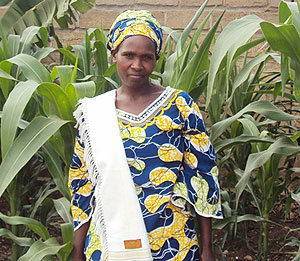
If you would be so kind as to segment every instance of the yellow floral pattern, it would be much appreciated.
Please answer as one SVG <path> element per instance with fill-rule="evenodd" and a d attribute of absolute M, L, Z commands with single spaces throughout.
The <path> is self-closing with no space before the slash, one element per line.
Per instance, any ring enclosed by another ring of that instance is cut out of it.
<path fill-rule="evenodd" d="M 84 220 L 88 219 L 88 215 L 80 208 L 76 206 L 72 205 L 71 206 L 71 211 L 73 219 L 74 220 L 82 220 L 80 219 Z"/>
<path fill-rule="evenodd" d="M 161 160 L 166 162 L 181 161 L 183 157 L 183 155 L 174 145 L 170 144 L 164 144 L 159 148 L 158 153 L 158 155 Z"/>
<path fill-rule="evenodd" d="M 151 182 L 155 187 L 163 183 L 164 182 L 169 181 L 173 183 L 175 183 L 177 178 L 176 174 L 171 170 L 165 167 L 159 167 L 157 168 L 156 168 L 150 172 L 149 178 Z"/>
<path fill-rule="evenodd" d="M 212 214 L 213 212 L 214 214 L 217 209 L 217 205 L 212 205 L 207 202 L 207 197 L 209 189 L 209 185 L 206 180 L 199 175 L 196 177 L 192 177 L 191 183 L 193 188 L 196 192 L 198 196 L 197 200 L 195 205 L 197 209 L 199 209 L 203 214 L 208 215 Z"/>
<path fill-rule="evenodd" d="M 187 133 L 186 138 L 189 139 L 191 141 L 192 145 L 200 151 L 204 151 L 204 152 L 208 151 L 208 150 L 210 146 L 210 142 L 209 138 L 206 133 L 202 132 L 194 135 L 188 135 Z"/>
<path fill-rule="evenodd" d="M 141 143 L 145 141 L 146 135 L 145 130 L 143 128 L 137 127 L 131 127 L 127 129 L 121 129 L 121 135 L 123 140 L 131 139 L 136 142 L 139 143 Z"/>
<path fill-rule="evenodd" d="M 136 169 L 140 171 L 142 171 L 145 167 L 145 162 L 141 160 L 137 159 L 128 158 L 127 161 L 129 166 L 133 166 Z"/>
<path fill-rule="evenodd" d="M 165 227 L 159 228 L 149 233 L 149 238 L 150 244 L 153 250 L 157 250 L 161 249 L 167 240 L 172 237 L 176 239 L 179 245 L 178 254 L 173 258 L 167 260 L 184 260 L 187 254 L 190 250 L 193 245 L 198 245 L 197 236 L 190 238 L 186 236 L 185 231 L 185 225 L 189 218 L 189 217 L 181 212 L 180 209 L 171 204 L 166 205 L 172 212 L 174 216 L 174 221 L 169 226 Z"/>
<path fill-rule="evenodd" d="M 170 199 L 170 197 L 168 196 L 164 196 L 157 194 L 156 194 L 148 196 L 145 200 L 145 206 L 147 210 L 151 213 L 155 213 L 161 206 L 163 204 L 169 201 Z"/>
<path fill-rule="evenodd" d="M 185 99 L 184 98 L 184 97 L 179 96 L 176 100 L 175 102 L 178 109 L 180 111 L 183 118 L 185 121 L 188 118 L 191 112 L 191 107 L 188 106 Z"/>
<path fill-rule="evenodd" d="M 166 115 L 161 115 L 155 119 L 155 122 L 158 128 L 164 131 L 168 131 L 176 129 L 181 129 L 181 126 L 178 124 L 174 123 L 170 117 Z"/>
<path fill-rule="evenodd" d="M 198 165 L 198 160 L 196 156 L 191 152 L 184 152 L 184 161 L 193 169 L 195 169 Z"/>
<path fill-rule="evenodd" d="M 102 251 L 102 247 L 99 236 L 95 233 L 95 223 L 93 222 L 91 222 L 90 227 L 88 234 L 89 243 L 89 247 L 87 249 L 85 253 L 86 257 L 86 260 L 91 260 L 93 259 L 92 256 L 95 251 Z"/>
<path fill-rule="evenodd" d="M 89 180 L 85 185 L 85 186 L 80 187 L 78 191 L 78 193 L 84 196 L 89 196 L 91 194 L 93 186 L 91 182 Z"/>

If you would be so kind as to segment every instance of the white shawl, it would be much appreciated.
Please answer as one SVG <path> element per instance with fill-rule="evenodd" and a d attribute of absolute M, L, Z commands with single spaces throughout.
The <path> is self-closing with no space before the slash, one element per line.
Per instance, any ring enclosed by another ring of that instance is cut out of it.
<path fill-rule="evenodd" d="M 139 260 L 148 261 L 153 260 L 151 253 L 147 234 L 140 206 L 128 164 L 120 133 L 119 126 L 116 114 L 115 101 L 116 89 L 93 98 L 85 98 L 80 100 L 78 108 L 74 113 L 81 140 L 85 145 L 84 157 L 89 175 L 92 182 L 95 187 L 95 194 L 96 206 L 92 218 L 96 225 L 95 232 L 99 235 L 102 246 L 102 253 L 101 260 Z"/>

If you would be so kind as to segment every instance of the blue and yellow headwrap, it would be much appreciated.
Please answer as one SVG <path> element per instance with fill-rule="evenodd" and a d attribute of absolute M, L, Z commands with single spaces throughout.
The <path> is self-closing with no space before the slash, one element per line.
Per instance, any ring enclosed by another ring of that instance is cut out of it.
<path fill-rule="evenodd" d="M 141 35 L 145 36 L 149 38 L 154 42 L 157 54 L 160 52 L 163 38 L 161 26 L 159 22 L 156 19 L 149 11 L 145 10 L 136 11 L 132 10 L 128 10 L 117 17 L 110 30 L 108 34 L 108 38 L 107 47 L 110 50 L 114 50 L 121 44 L 123 40 L 131 36 L 137 35 Z"/>

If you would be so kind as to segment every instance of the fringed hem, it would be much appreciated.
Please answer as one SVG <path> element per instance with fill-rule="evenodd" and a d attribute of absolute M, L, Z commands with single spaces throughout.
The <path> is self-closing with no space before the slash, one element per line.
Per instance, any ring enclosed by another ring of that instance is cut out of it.
<path fill-rule="evenodd" d="M 80 138 L 80 142 L 84 143 L 85 147 L 84 152 L 84 158 L 86 165 L 87 170 L 89 174 L 89 177 L 93 185 L 96 185 L 100 179 L 100 175 L 93 157 L 93 154 L 90 139 L 89 131 L 88 116 L 85 101 L 85 99 L 81 99 L 78 106 L 76 110 L 73 114 L 77 122 L 75 126 L 78 130 Z"/>
<path fill-rule="evenodd" d="M 103 248 L 102 255 L 101 259 L 105 260 L 108 252 L 107 237 L 107 233 L 103 213 L 102 209 L 102 205 L 99 191 L 101 188 L 102 179 L 99 171 L 95 162 L 93 155 L 92 147 L 90 139 L 89 126 L 89 121 L 88 117 L 86 101 L 87 98 L 82 98 L 84 99 L 79 100 L 78 106 L 73 114 L 77 122 L 75 126 L 78 130 L 80 138 L 80 142 L 84 143 L 85 147 L 84 152 L 84 159 L 86 164 L 86 168 L 90 179 L 92 183 L 96 188 L 95 193 L 96 206 L 94 210 L 93 216 L 95 217 L 95 231 L 99 236 Z"/>

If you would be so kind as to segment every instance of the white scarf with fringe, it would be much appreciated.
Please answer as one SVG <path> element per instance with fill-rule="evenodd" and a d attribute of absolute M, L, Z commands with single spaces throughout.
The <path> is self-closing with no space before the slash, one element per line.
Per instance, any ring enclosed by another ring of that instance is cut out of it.
<path fill-rule="evenodd" d="M 81 141 L 85 144 L 84 158 L 91 182 L 96 187 L 94 192 L 96 204 L 92 218 L 96 225 L 95 232 L 99 235 L 102 246 L 102 251 L 101 260 L 116 261 L 114 260 L 148 261 L 153 260 L 150 249 L 149 242 L 139 202 L 137 196 L 134 184 L 132 179 L 120 133 L 116 112 L 115 103 L 116 90 L 91 98 L 80 99 L 78 109 L 74 112 Z"/>

